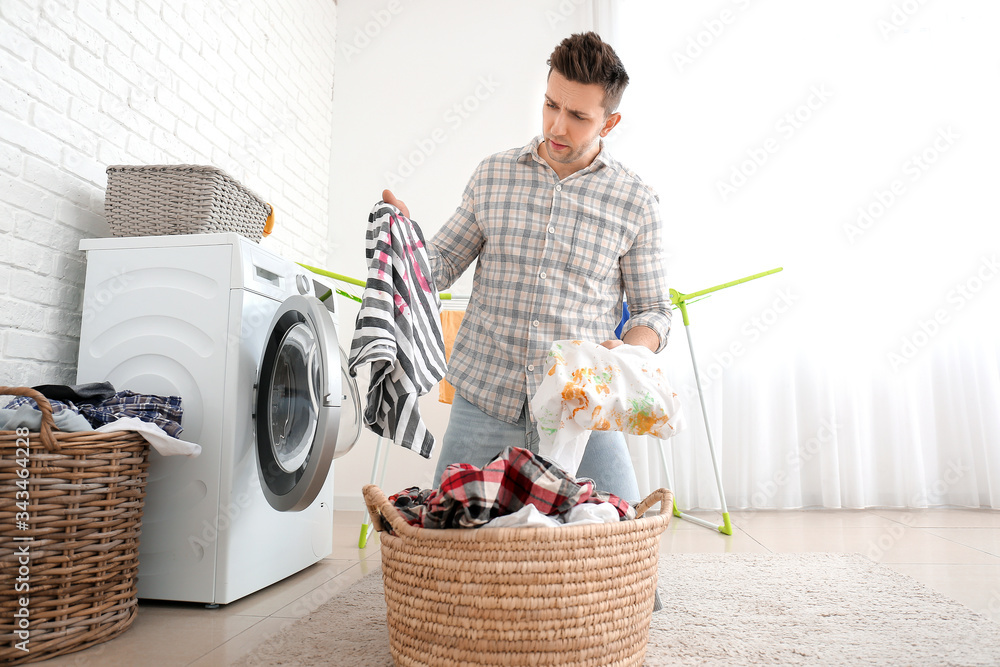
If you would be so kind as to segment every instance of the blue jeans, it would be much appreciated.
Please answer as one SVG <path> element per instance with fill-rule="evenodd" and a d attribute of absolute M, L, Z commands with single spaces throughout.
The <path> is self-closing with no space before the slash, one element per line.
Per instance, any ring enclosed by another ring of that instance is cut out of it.
<path fill-rule="evenodd" d="M 539 441 L 534 423 L 527 418 L 525 408 L 516 424 L 511 424 L 488 415 L 456 393 L 451 409 L 449 423 L 443 440 L 434 478 L 434 488 L 438 487 L 445 468 L 452 463 L 469 463 L 481 468 L 507 447 L 523 447 L 537 454 Z M 576 476 L 594 479 L 597 490 L 614 494 L 634 505 L 640 500 L 635 471 L 622 433 L 611 431 L 593 431 Z"/>

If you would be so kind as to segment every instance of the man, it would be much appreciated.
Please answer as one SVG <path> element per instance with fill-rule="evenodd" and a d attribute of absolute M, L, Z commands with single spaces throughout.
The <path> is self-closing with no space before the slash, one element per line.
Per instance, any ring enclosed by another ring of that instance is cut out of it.
<path fill-rule="evenodd" d="M 552 52 L 543 109 L 543 133 L 526 146 L 493 155 L 482 161 L 468 183 L 456 213 L 426 245 L 438 290 L 445 290 L 478 258 L 471 298 L 449 362 L 448 380 L 457 389 L 433 484 L 437 486 L 446 465 L 460 461 L 482 467 L 507 445 L 537 450 L 538 439 L 527 403 L 543 379 L 547 353 L 552 341 L 566 339 L 598 341 L 610 349 L 622 344 L 642 345 L 657 353 L 666 345 L 671 316 L 662 245 L 663 233 L 656 194 L 606 152 L 602 141 L 622 119 L 616 110 L 629 79 L 615 51 L 592 32 L 569 36 Z M 610 492 L 632 503 L 640 499 L 636 478 L 622 432 L 594 432 L 591 436 L 576 476 L 594 478 L 598 490 Z M 626 293 L 631 316 L 620 340 L 614 338 Z M 382 197 L 409 218 L 407 207 L 386 190 Z"/>

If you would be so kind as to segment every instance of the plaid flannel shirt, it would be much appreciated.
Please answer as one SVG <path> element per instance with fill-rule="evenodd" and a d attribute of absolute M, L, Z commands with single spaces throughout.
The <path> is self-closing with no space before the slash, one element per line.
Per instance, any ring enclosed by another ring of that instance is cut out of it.
<path fill-rule="evenodd" d="M 533 396 L 543 377 L 546 357 L 552 341 L 569 339 L 601 342 L 612 338 L 621 319 L 623 295 L 627 295 L 631 316 L 622 334 L 639 324 L 652 328 L 659 336 L 659 350 L 666 345 L 671 319 L 671 306 L 666 276 L 663 231 L 656 193 L 602 149 L 591 165 L 561 180 L 538 153 L 539 136 L 526 146 L 490 156 L 480 163 L 465 189 L 460 207 L 426 245 L 437 288 L 446 289 L 478 258 L 471 299 L 449 361 L 447 379 L 463 397 L 493 417 L 515 424 L 528 396 Z"/>
<path fill-rule="evenodd" d="M 476 528 L 495 518 L 513 513 L 528 505 L 534 505 L 543 515 L 562 516 L 578 504 L 611 502 L 622 519 L 635 519 L 635 510 L 626 502 L 613 494 L 594 491 L 594 481 L 584 478 L 576 479 L 549 460 L 522 448 L 508 447 L 482 469 L 462 463 L 448 465 L 442 477 L 439 489 L 427 490 L 412 487 L 391 496 L 389 500 L 409 524 L 429 528 Z"/>
<path fill-rule="evenodd" d="M 123 417 L 135 417 L 158 425 L 170 436 L 177 438 L 183 430 L 181 423 L 183 414 L 182 399 L 177 396 L 144 395 L 125 389 L 95 404 L 87 403 L 75 404 L 71 401 L 48 400 L 53 410 L 68 409 L 81 414 L 95 428 L 114 422 Z M 18 397 L 10 402 L 6 407 L 15 408 L 25 404 L 31 405 L 37 409 L 34 399 L 26 397 Z"/>

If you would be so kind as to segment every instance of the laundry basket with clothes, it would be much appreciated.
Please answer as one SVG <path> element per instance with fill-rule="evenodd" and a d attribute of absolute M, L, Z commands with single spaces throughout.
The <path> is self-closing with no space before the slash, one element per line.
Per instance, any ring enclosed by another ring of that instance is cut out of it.
<path fill-rule="evenodd" d="M 671 518 L 672 493 L 661 488 L 633 508 L 614 496 L 595 493 L 590 480 L 573 480 L 565 471 L 524 449 L 511 448 L 480 470 L 460 463 L 449 467 L 442 488 L 425 493 L 409 488 L 389 501 L 376 485 L 366 485 L 364 495 L 376 529 L 380 531 L 382 569 L 390 648 L 397 664 L 464 664 L 545 665 L 642 664 L 654 606 L 661 535 Z M 559 526 L 490 527 L 488 519 L 515 508 L 570 514 L 578 507 L 615 506 L 613 521 Z M 658 501 L 661 510 L 654 517 L 642 515 Z M 478 528 L 430 528 L 426 525 L 464 525 Z"/>

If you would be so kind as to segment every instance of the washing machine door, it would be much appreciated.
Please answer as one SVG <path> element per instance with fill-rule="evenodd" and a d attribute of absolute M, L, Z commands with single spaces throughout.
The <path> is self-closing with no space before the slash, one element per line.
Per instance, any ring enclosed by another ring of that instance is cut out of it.
<path fill-rule="evenodd" d="M 297 511 L 308 507 L 315 499 L 329 475 L 332 460 L 349 449 L 353 442 L 338 443 L 342 403 L 342 362 L 335 324 L 324 305 L 316 297 L 295 295 L 286 299 L 273 316 L 258 375 L 255 421 L 257 460 L 264 495 L 271 506 L 280 511 Z"/>

